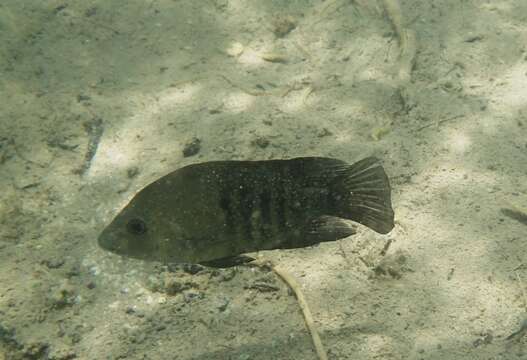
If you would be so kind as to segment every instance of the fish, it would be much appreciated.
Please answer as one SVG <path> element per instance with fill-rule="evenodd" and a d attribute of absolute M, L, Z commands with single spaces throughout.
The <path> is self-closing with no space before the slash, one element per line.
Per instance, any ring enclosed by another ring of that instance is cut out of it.
<path fill-rule="evenodd" d="M 98 238 L 98 243 L 101 248 L 126 257 L 166 263 L 198 264 L 215 267 L 229 267 L 252 260 L 247 254 L 265 250 L 301 248 L 348 237 L 356 233 L 356 222 L 382 234 L 388 234 L 394 226 L 394 214 L 391 202 L 391 189 L 389 180 L 379 160 L 374 157 L 367 157 L 351 165 L 342 160 L 324 157 L 297 157 L 299 158 L 247 161 L 213 161 L 187 165 L 163 176 L 142 188 L 123 208 L 104 229 Z"/>

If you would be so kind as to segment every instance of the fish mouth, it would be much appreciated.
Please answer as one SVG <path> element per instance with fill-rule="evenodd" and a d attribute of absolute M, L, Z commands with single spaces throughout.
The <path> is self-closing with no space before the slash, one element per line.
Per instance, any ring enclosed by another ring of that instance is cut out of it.
<path fill-rule="evenodd" d="M 109 251 L 113 253 L 120 253 L 120 247 L 117 242 L 115 237 L 114 234 L 107 232 L 109 231 L 104 230 L 99 236 L 97 240 L 99 246 L 103 249 Z"/>
<path fill-rule="evenodd" d="M 144 260 L 144 254 L 140 254 L 130 251 L 126 237 L 126 235 L 121 232 L 110 229 L 105 229 L 99 236 L 97 240 L 99 247 L 114 254 L 119 255 L 124 257 L 128 257 L 136 259 L 140 259 Z"/>

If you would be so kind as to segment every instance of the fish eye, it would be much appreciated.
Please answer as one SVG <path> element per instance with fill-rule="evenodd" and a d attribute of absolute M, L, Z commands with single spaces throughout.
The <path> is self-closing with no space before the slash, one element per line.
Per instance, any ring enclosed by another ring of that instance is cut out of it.
<path fill-rule="evenodd" d="M 136 218 L 132 218 L 134 219 L 129 220 L 126 226 L 127 229 L 129 233 L 136 235 L 140 235 L 146 233 L 147 229 L 146 224 L 142 219 Z"/>

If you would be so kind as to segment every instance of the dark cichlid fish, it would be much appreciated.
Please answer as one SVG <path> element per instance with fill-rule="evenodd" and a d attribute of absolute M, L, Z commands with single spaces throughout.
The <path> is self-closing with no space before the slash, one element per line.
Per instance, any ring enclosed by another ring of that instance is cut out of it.
<path fill-rule="evenodd" d="M 296 248 L 339 239 L 352 235 L 355 229 L 341 218 L 352 220 L 383 234 L 389 232 L 394 227 L 389 181 L 379 161 L 373 157 L 366 158 L 352 165 L 336 159 L 317 157 L 304 157 L 286 160 L 246 161 L 215 161 L 186 166 L 164 176 L 143 188 L 135 196 L 105 229 L 99 237 L 100 246 L 115 253 L 141 259 L 181 263 L 200 263 L 212 266 L 229 266 L 235 264 L 240 254 L 262 250 Z"/>

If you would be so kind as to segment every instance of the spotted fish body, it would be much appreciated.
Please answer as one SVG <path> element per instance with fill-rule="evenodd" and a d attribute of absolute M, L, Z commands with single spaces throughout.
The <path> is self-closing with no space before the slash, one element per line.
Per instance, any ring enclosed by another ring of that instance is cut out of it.
<path fill-rule="evenodd" d="M 305 157 L 286 160 L 246 161 L 215 161 L 186 166 L 164 176 L 143 188 L 135 196 L 105 229 L 99 237 L 101 247 L 122 255 L 148 260 L 182 263 L 213 263 L 219 259 L 229 259 L 244 253 L 273 249 L 303 247 L 326 241 L 331 241 L 353 235 L 354 229 L 345 219 L 361 223 L 380 233 L 388 233 L 393 227 L 393 216 L 388 178 L 378 160 L 372 157 L 364 159 L 352 165 L 336 159 L 317 157 Z"/>

